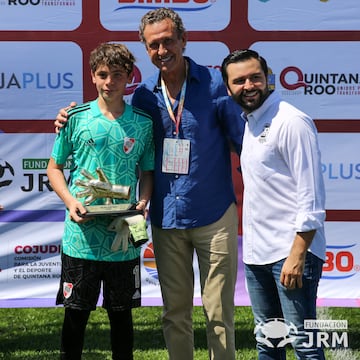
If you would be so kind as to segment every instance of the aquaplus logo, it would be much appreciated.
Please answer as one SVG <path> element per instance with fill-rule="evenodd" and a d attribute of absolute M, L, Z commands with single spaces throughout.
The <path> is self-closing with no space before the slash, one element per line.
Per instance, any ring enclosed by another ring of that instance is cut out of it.
<path fill-rule="evenodd" d="M 0 73 L 0 90 L 24 89 L 37 90 L 56 90 L 61 89 L 68 90 L 74 87 L 73 73 L 69 72 L 42 72 L 23 72 L 22 73 L 10 72 L 7 73 L 3 72 Z"/>
<path fill-rule="evenodd" d="M 118 0 L 119 6 L 114 10 L 117 11 L 127 9 L 137 9 L 139 8 L 149 10 L 155 9 L 161 7 L 170 7 L 176 11 L 182 10 L 183 11 L 201 11 L 206 9 L 212 6 L 212 0 Z M 202 6 L 193 7 L 190 5 L 200 5 Z"/>

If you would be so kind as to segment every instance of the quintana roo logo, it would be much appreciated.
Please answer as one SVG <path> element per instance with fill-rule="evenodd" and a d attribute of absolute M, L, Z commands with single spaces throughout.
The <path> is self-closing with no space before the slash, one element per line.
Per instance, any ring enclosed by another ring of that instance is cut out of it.
<path fill-rule="evenodd" d="M 297 327 L 293 323 L 289 322 L 282 318 L 271 318 L 262 323 L 262 322 L 256 325 L 254 330 L 254 334 L 256 334 L 256 338 L 257 342 L 265 345 L 271 348 L 280 348 L 285 346 L 293 342 L 297 338 L 293 335 L 290 335 L 290 331 L 292 330 L 294 335 L 298 333 Z"/>

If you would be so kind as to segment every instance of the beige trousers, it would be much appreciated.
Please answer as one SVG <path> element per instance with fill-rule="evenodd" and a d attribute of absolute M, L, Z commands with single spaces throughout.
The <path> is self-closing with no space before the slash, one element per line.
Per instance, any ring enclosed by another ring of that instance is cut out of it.
<path fill-rule="evenodd" d="M 236 207 L 233 203 L 221 218 L 214 223 L 206 226 L 190 229 L 160 229 L 152 226 L 155 256 L 164 306 L 163 311 L 163 331 L 170 360 L 193 360 L 194 338 L 192 320 L 192 315 L 194 288 L 193 257 L 195 252 L 198 259 L 202 300 L 206 322 L 206 331 L 209 354 L 209 358 L 213 360 L 235 360 L 234 301 L 234 294 L 237 274 L 238 252 L 238 216 Z"/>

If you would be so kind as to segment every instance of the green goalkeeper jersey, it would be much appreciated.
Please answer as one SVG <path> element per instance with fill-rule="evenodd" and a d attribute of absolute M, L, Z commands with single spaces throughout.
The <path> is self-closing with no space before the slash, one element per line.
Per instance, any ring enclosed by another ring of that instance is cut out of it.
<path fill-rule="evenodd" d="M 130 186 L 130 200 L 123 200 L 115 199 L 113 203 L 136 202 L 136 193 L 138 178 L 138 170 L 149 171 L 154 170 L 154 151 L 152 121 L 148 115 L 138 109 L 126 104 L 122 115 L 113 121 L 103 116 L 97 104 L 97 99 L 90 102 L 77 106 L 70 110 L 67 124 L 57 135 L 51 155 L 56 164 L 64 165 L 69 157 L 71 162 L 69 185 L 70 192 L 74 196 L 85 188 L 75 185 L 77 179 L 88 181 L 81 173 L 82 168 L 97 178 L 96 169 L 100 166 L 111 184 Z M 135 249 L 130 243 L 127 251 L 111 251 L 111 246 L 116 234 L 106 228 L 114 218 L 101 216 L 82 224 L 78 224 L 70 220 L 68 212 L 66 210 L 65 227 L 62 242 L 62 251 L 69 256 L 100 261 L 122 261 L 136 258 L 140 253 L 140 249 Z M 90 205 L 97 205 L 104 204 L 105 199 L 98 199 Z M 80 202 L 85 200 L 81 197 Z"/>

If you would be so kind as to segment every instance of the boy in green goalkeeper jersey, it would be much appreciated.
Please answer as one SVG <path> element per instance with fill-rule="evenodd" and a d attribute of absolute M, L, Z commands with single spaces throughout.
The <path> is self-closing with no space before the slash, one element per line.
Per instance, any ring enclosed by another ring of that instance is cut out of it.
<path fill-rule="evenodd" d="M 92 183 L 102 183 L 113 188 L 116 183 L 130 189 L 130 199 L 113 199 L 115 203 L 136 203 L 136 210 L 144 210 L 151 196 L 153 182 L 154 154 L 152 120 L 146 113 L 125 103 L 123 97 L 127 84 L 131 82 L 133 74 L 134 57 L 124 45 L 105 43 L 98 46 L 90 55 L 91 78 L 98 91 L 97 99 L 75 107 L 69 111 L 69 121 L 65 128 L 57 134 L 47 171 L 53 189 L 66 205 L 65 227 L 62 242 L 62 270 L 60 286 L 57 298 L 57 304 L 64 304 L 65 312 L 61 340 L 61 360 L 81 360 L 85 330 L 90 311 L 95 309 L 102 284 L 104 301 L 103 306 L 107 309 L 111 330 L 111 342 L 113 359 L 133 359 L 133 329 L 131 308 L 140 306 L 141 295 L 140 280 L 140 248 L 129 242 L 114 246 L 119 235 L 114 228 L 114 218 L 107 216 L 84 217 L 87 211 L 84 202 L 91 197 L 91 205 L 103 204 L 104 199 L 96 196 L 79 197 L 89 182 L 89 176 L 94 177 Z M 73 159 L 69 186 L 64 177 L 63 168 L 68 158 Z M 96 172 L 99 176 L 99 181 L 95 180 Z"/>

